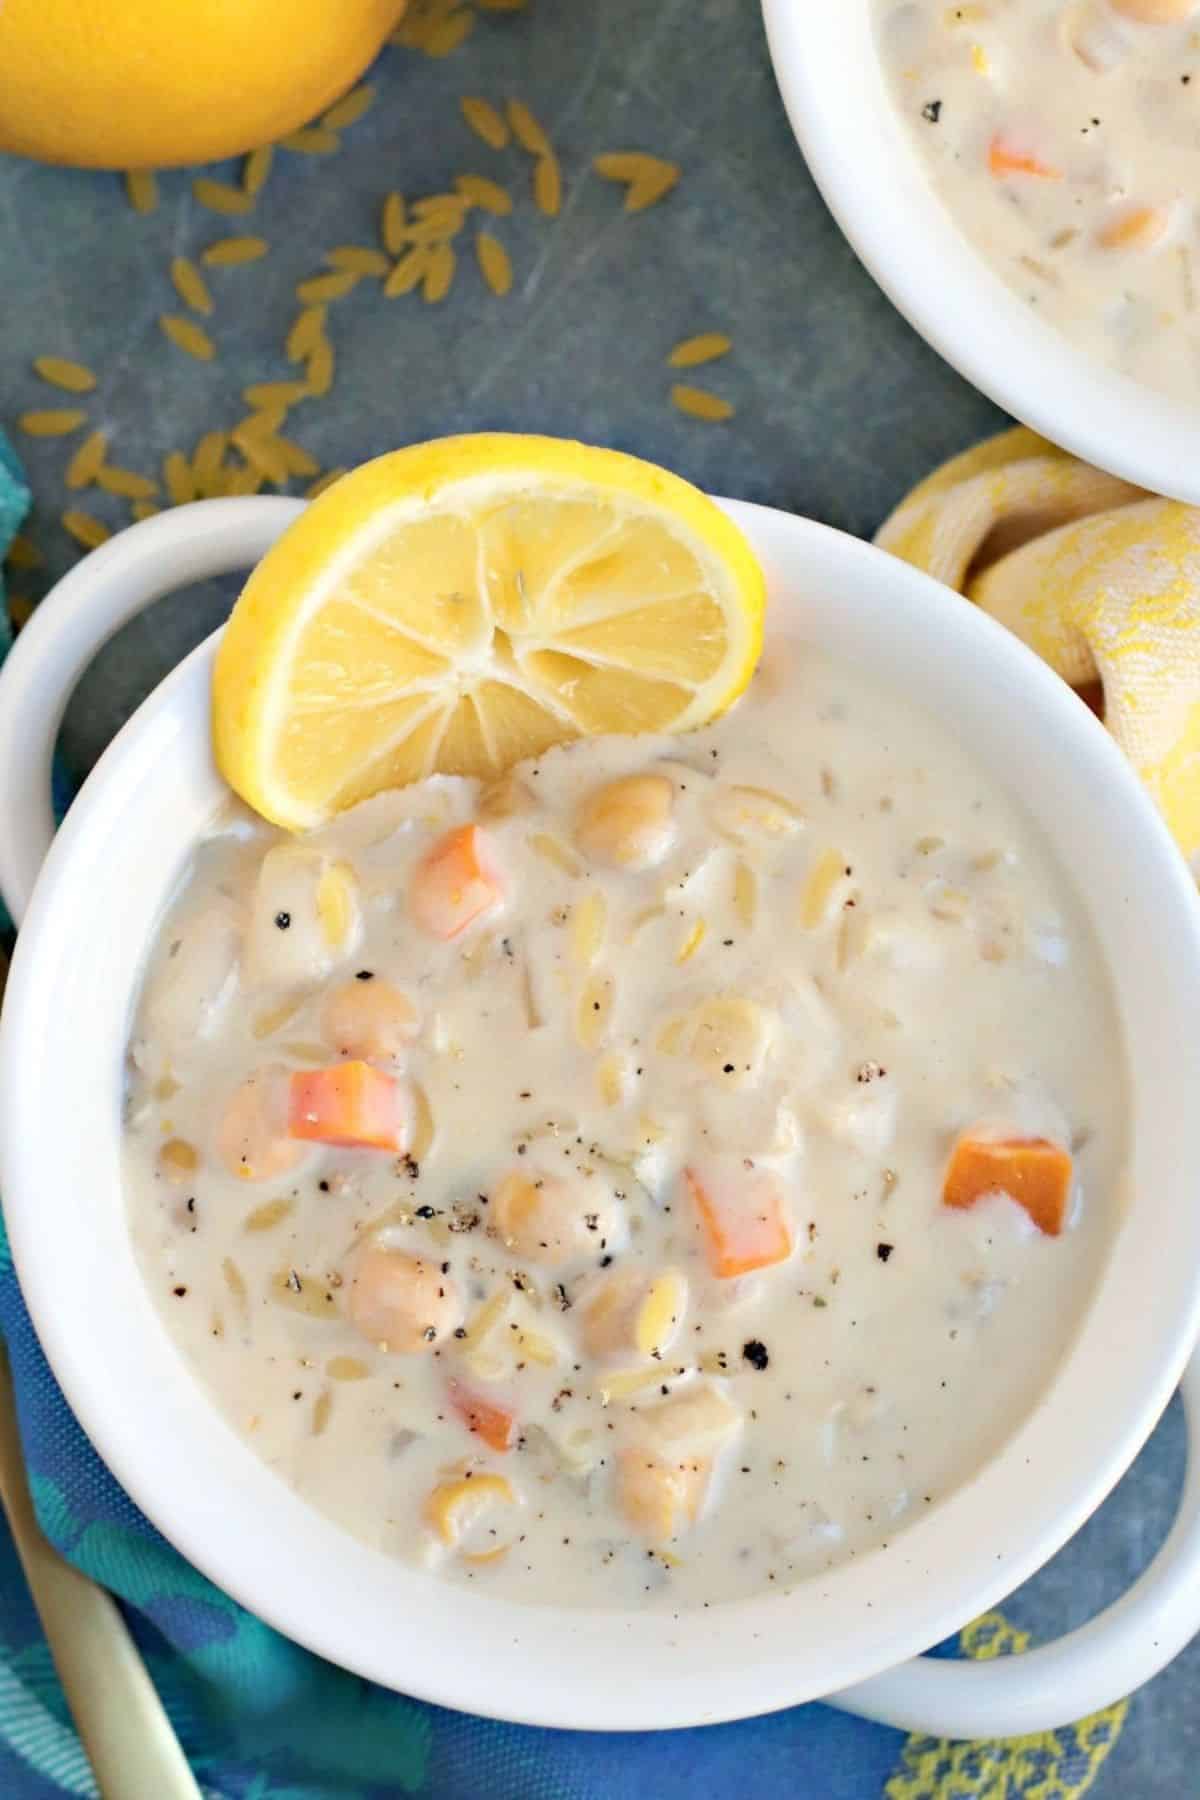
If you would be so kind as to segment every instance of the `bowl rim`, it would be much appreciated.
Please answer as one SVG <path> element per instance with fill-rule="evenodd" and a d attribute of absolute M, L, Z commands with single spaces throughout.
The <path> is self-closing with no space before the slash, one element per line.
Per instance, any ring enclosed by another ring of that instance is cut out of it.
<path fill-rule="evenodd" d="M 146 700 L 96 766 L 58 835 L 21 930 L 0 1027 L 0 1170 L 14 1255 L 36 1329 L 69 1403 L 120 1483 L 181 1553 L 242 1604 L 307 1648 L 370 1679 L 438 1704 L 532 1724 L 590 1729 L 681 1727 L 768 1712 L 859 1681 L 945 1638 L 1033 1573 L 1097 1507 L 1138 1451 L 1169 1398 L 1200 1328 L 1200 1210 L 1177 1204 L 1161 1234 L 1117 1229 L 1123 1256 L 1112 1255 L 1082 1330 L 1049 1389 L 1004 1448 L 940 1505 L 879 1550 L 791 1590 L 682 1615 L 690 1634 L 667 1612 L 597 1613 L 492 1601 L 367 1549 L 285 1487 L 214 1408 L 174 1347 L 131 1254 L 119 1172 L 119 1067 L 133 980 L 116 994 L 121 919 L 154 918 L 180 867 L 168 835 L 190 846 L 222 798 L 207 739 L 209 672 L 219 632 L 197 648 Z M 1129 851 L 1139 870 L 1113 899 L 1114 910 L 1153 906 L 1158 945 L 1176 952 L 1170 970 L 1124 986 L 1180 1025 L 1200 1007 L 1200 918 L 1182 860 L 1137 779 L 1109 737 L 1055 675 L 1009 633 L 923 574 L 841 532 L 771 509 L 724 502 L 762 557 L 773 589 L 785 578 L 866 645 L 891 632 L 894 654 L 915 671 L 936 641 L 939 682 L 986 670 L 999 721 L 1018 694 L 1063 763 L 1066 787 L 1104 783 L 1104 821 L 1086 828 Z M 1150 1205 L 1185 1197 L 1181 1167 L 1200 1167 L 1200 1117 L 1182 1095 L 1160 1104 L 1173 1129 Z M 38 1132 L 50 1074 L 62 1072 L 78 1124 L 72 1132 Z M 79 927 L 109 906 L 114 924 L 99 985 Z M 113 878 L 114 846 L 153 843 L 140 882 Z M 1125 1293 L 1156 1292 L 1155 1314 L 1125 1326 Z M 1055 1470 L 1030 1501 L 1023 1470 L 1027 1459 Z M 421 1619 L 420 1642 L 397 1644 L 396 1617 Z M 1094 1387 L 1103 1378 L 1103 1454 L 1097 1456 Z M 184 1452 L 174 1461 L 157 1453 L 173 1432 Z M 111 1300 L 94 1277 L 99 1259 L 115 1289 Z M 144 812 L 141 837 L 132 822 L 131 792 Z M 52 993 L 72 1028 L 43 1000 Z M 1029 1517 L 1012 1525 L 1018 1500 Z"/>
<path fill-rule="evenodd" d="M 960 230 L 935 191 L 885 80 L 873 31 L 870 0 L 848 0 L 836 6 L 808 7 L 791 0 L 761 0 L 767 39 L 784 107 L 812 177 L 844 236 L 883 292 L 926 342 L 989 399 L 1046 438 L 1094 465 L 1154 493 L 1200 504 L 1200 393 L 1193 405 L 1146 387 L 1075 347 L 1064 333 L 1037 317 L 993 270 Z"/>

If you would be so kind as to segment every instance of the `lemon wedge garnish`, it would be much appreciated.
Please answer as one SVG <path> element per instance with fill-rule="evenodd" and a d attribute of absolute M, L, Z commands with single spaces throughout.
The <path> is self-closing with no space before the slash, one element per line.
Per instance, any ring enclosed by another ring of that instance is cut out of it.
<path fill-rule="evenodd" d="M 762 645 L 764 577 L 742 533 L 713 502 L 681 478 L 621 453 L 535 436 L 490 434 L 442 439 L 391 453 L 358 468 L 326 490 L 268 552 L 245 585 L 217 654 L 213 695 L 214 742 L 219 768 L 237 793 L 264 816 L 287 829 L 307 829 L 376 792 L 441 772 L 490 778 L 549 747 L 586 734 L 687 731 L 721 714 L 747 686 Z"/>

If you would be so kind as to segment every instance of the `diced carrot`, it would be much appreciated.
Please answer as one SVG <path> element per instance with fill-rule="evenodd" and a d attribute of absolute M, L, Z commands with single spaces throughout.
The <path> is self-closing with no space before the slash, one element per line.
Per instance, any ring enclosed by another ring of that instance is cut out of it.
<path fill-rule="evenodd" d="M 325 1068 L 292 1073 L 289 1098 L 289 1131 L 292 1138 L 310 1139 L 344 1147 L 404 1150 L 407 1134 L 406 1109 L 398 1082 L 364 1061 L 349 1061 Z"/>
<path fill-rule="evenodd" d="M 452 829 L 436 842 L 415 869 L 409 893 L 412 917 L 421 928 L 443 941 L 456 937 L 475 920 L 498 905 L 503 897 L 501 881 L 490 854 L 485 834 L 476 824 L 470 824 Z"/>
<path fill-rule="evenodd" d="M 504 1453 L 514 1446 L 516 1431 L 516 1418 L 512 1411 L 498 1402 L 484 1397 L 469 1389 L 456 1378 L 448 1383 L 450 1400 L 456 1412 L 471 1432 L 478 1436 L 492 1449 Z"/>
<path fill-rule="evenodd" d="M 1046 1138 L 994 1139 L 967 1133 L 959 1137 L 952 1151 L 943 1186 L 943 1204 L 954 1209 L 969 1209 L 982 1197 L 1002 1193 L 1024 1209 L 1038 1229 L 1047 1235 L 1058 1236 L 1064 1228 L 1069 1208 L 1073 1173 L 1072 1158 L 1066 1149 Z"/>
<path fill-rule="evenodd" d="M 747 1169 L 739 1158 L 726 1171 L 709 1164 L 702 1173 L 689 1167 L 684 1175 L 704 1232 L 706 1254 L 711 1272 L 720 1279 L 731 1278 L 787 1260 L 793 1249 L 792 1227 L 781 1182 L 773 1170 Z"/>
<path fill-rule="evenodd" d="M 990 142 L 988 154 L 988 164 L 991 175 L 998 178 L 1014 175 L 1025 175 L 1048 180 L 1063 180 L 1062 171 L 1044 162 L 1032 152 L 1019 148 L 998 134 Z"/>

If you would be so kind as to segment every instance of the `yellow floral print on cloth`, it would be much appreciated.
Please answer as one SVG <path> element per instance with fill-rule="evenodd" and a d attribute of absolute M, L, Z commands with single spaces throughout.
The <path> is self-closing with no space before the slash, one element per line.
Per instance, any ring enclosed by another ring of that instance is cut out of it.
<path fill-rule="evenodd" d="M 878 531 L 876 543 L 963 593 L 1021 638 L 1074 687 L 1102 684 L 1105 722 L 1154 798 L 1185 856 L 1196 866 L 1200 853 L 1200 509 L 1154 496 L 1080 462 L 1025 428 L 1015 428 L 953 459 L 916 487 Z"/>
<path fill-rule="evenodd" d="M 955 1742 L 914 1735 L 906 1741 L 898 1768 L 885 1785 L 882 1800 L 1075 1800 L 1088 1793 L 1121 1733 L 1130 1702 L 1124 1700 L 1074 1725 L 1013 1740 Z M 961 1646 L 966 1655 L 983 1660 L 1029 1648 L 1029 1634 L 1011 1626 L 1001 1613 L 991 1612 L 977 1620 L 962 1633 Z"/>

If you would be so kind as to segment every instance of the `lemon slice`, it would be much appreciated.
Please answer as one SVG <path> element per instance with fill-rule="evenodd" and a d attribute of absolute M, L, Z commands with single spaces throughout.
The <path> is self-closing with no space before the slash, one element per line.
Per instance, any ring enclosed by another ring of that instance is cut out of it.
<path fill-rule="evenodd" d="M 212 722 L 218 764 L 232 787 L 265 817 L 289 829 L 310 828 L 359 800 L 436 772 L 491 777 L 548 747 L 585 734 L 687 731 L 728 708 L 750 679 L 761 647 L 765 581 L 745 538 L 713 502 L 678 477 L 629 456 L 557 439 L 497 434 L 442 439 L 385 455 L 342 478 L 314 502 L 263 558 L 242 592 L 217 655 Z"/>

